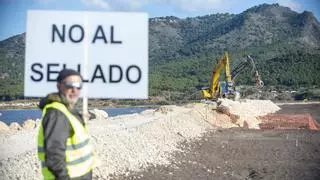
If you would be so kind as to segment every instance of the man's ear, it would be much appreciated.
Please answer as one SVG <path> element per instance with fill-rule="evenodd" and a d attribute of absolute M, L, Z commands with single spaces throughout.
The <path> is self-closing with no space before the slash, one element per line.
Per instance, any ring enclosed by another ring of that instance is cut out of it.
<path fill-rule="evenodd" d="M 61 84 L 60 83 L 57 83 L 57 88 L 60 92 Z"/>

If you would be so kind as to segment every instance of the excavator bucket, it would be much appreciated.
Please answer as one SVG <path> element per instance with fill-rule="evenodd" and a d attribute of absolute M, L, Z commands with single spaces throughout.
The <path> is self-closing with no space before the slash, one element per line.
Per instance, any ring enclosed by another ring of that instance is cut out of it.
<path fill-rule="evenodd" d="M 255 73 L 255 84 L 257 88 L 263 88 L 264 87 L 264 83 L 261 79 L 261 77 L 258 72 L 257 70 Z"/>
<path fill-rule="evenodd" d="M 304 113 L 306 114 L 273 114 L 264 116 L 259 118 L 261 121 L 260 125 L 259 123 L 260 129 L 307 129 L 311 130 L 320 131 L 320 126 L 318 122 L 308 113 Z"/>

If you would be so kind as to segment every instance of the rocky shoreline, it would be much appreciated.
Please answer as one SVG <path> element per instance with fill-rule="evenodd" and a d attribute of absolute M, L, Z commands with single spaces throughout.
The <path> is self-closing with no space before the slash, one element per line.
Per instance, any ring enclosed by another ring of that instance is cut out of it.
<path fill-rule="evenodd" d="M 109 108 L 130 107 L 158 107 L 160 106 L 156 104 L 162 103 L 155 101 L 154 101 L 147 103 L 140 102 L 139 105 L 130 105 L 130 103 L 125 103 L 121 104 L 116 102 L 112 102 L 112 100 L 89 100 L 89 104 L 88 102 L 89 107 L 100 109 L 105 108 Z M 38 109 L 38 106 L 39 100 L 19 100 L 15 101 L 4 101 L 0 102 L 0 110 L 19 109 Z M 320 101 L 273 101 L 274 103 L 278 105 L 295 104 L 320 104 Z"/>
<path fill-rule="evenodd" d="M 28 131 L 32 131 L 32 130 L 37 128 L 40 124 L 40 120 L 39 118 L 34 120 L 30 119 L 27 119 L 23 121 L 22 125 L 16 122 L 13 122 L 8 125 L 5 123 L 1 121 L 0 122 L 0 133 L 5 132 L 14 132 L 23 130 Z M 94 114 L 96 117 L 96 119 L 104 119 L 108 118 L 108 114 L 105 111 L 97 109 L 93 109 L 89 111 Z"/>
<path fill-rule="evenodd" d="M 10 123 L 10 125 L 8 125 L 5 123 L 1 121 L 0 122 L 0 132 L 17 131 L 23 130 L 30 131 L 34 129 L 39 126 L 40 122 L 40 119 L 32 120 L 33 119 L 28 119 L 24 121 L 22 125 L 18 124 L 20 123 L 14 122 Z"/>
<path fill-rule="evenodd" d="M 16 102 L 14 101 L 12 102 L 0 102 L 0 108 L 1 110 L 16 109 L 36 109 L 38 107 L 38 103 L 40 102 L 36 101 L 38 102 L 33 101 L 29 102 L 31 101 Z"/>

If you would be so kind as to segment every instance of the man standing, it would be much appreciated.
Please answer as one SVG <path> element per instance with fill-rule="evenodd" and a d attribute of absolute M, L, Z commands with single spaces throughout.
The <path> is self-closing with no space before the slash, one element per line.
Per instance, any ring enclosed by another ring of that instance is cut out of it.
<path fill-rule="evenodd" d="M 54 93 L 50 94 L 45 98 L 40 101 L 39 108 L 42 109 L 42 119 L 38 137 L 38 157 L 41 163 L 42 172 L 44 179 L 92 179 L 93 158 L 93 153 L 92 148 L 89 142 L 89 137 L 86 124 L 76 107 L 79 99 L 80 91 L 82 87 L 82 77 L 78 72 L 71 69 L 64 69 L 58 74 L 57 83 L 58 93 Z"/>

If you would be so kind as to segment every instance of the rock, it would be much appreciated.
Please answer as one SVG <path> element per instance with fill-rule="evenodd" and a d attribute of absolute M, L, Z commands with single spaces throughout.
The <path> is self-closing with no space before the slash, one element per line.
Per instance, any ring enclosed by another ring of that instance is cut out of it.
<path fill-rule="evenodd" d="M 35 121 L 36 123 L 36 127 L 40 126 L 41 121 L 38 117 Z"/>
<path fill-rule="evenodd" d="M 12 130 L 17 131 L 22 129 L 22 127 L 16 122 L 12 122 L 9 126 L 10 130 Z"/>
<path fill-rule="evenodd" d="M 25 121 L 24 122 L 22 126 L 24 130 L 33 130 L 36 126 L 36 122 L 33 120 L 29 119 Z"/>
<path fill-rule="evenodd" d="M 172 110 L 170 107 L 166 106 L 162 106 L 158 108 L 154 111 L 156 112 L 159 112 L 163 114 L 167 114 L 169 111 L 173 111 Z"/>
<path fill-rule="evenodd" d="M 230 115 L 230 107 L 224 105 L 220 105 L 217 107 L 217 111 L 224 114 Z"/>
<path fill-rule="evenodd" d="M 249 129 L 249 126 L 246 120 L 245 122 L 244 120 L 243 125 L 244 130 L 245 129 Z"/>
<path fill-rule="evenodd" d="M 90 113 L 93 113 L 96 117 L 97 120 L 101 120 L 109 118 L 108 117 L 108 113 L 103 110 L 95 109 L 91 110 L 90 109 Z"/>
<path fill-rule="evenodd" d="M 1 121 L 0 122 L 0 132 L 6 132 L 10 130 L 10 129 L 7 124 Z"/>
<path fill-rule="evenodd" d="M 143 111 L 139 114 L 144 115 L 154 115 L 154 110 L 152 109 L 148 109 Z"/>
<path fill-rule="evenodd" d="M 209 109 L 213 110 L 217 110 L 218 104 L 215 102 L 211 102 L 213 103 L 208 104 Z"/>

